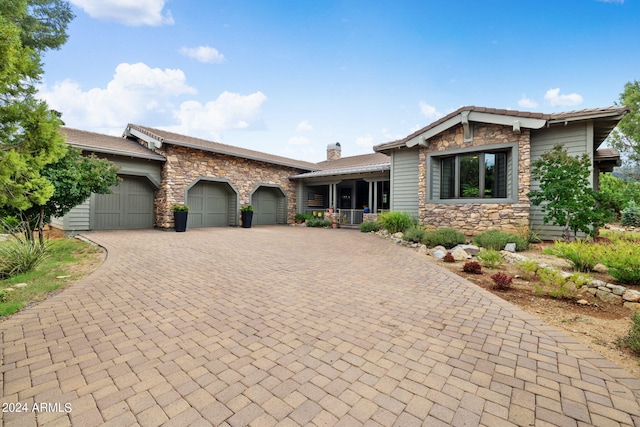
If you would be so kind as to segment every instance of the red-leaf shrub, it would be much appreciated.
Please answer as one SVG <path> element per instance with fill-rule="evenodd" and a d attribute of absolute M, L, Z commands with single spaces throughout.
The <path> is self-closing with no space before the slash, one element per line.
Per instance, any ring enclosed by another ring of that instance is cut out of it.
<path fill-rule="evenodd" d="M 471 262 L 466 262 L 463 267 L 463 271 L 468 273 L 477 274 L 482 274 L 482 267 L 480 263 L 476 261 L 469 261 Z"/>
<path fill-rule="evenodd" d="M 513 278 L 512 276 L 509 276 L 502 272 L 498 272 L 491 276 L 494 282 L 494 288 L 498 290 L 506 290 L 510 288 Z"/>

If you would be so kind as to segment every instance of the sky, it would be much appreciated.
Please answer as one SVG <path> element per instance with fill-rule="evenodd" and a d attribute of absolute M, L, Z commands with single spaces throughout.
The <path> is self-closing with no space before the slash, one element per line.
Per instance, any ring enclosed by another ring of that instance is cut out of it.
<path fill-rule="evenodd" d="M 640 2 L 636 0 L 344 0 L 70 0 L 75 16 L 68 29 L 69 41 L 58 50 L 44 54 L 44 76 L 39 88 L 40 97 L 61 113 L 67 127 L 120 136 L 128 122 L 287 157 L 315 162 L 326 160 L 326 145 L 340 141 L 343 156 L 371 153 L 374 145 L 399 139 L 465 105 L 549 113 L 610 106 L 617 102 L 626 82 L 640 80 Z"/>

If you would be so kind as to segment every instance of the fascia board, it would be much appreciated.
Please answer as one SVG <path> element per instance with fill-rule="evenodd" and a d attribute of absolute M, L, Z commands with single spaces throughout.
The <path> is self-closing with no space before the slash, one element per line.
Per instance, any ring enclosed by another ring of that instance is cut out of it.
<path fill-rule="evenodd" d="M 144 133 L 130 127 L 128 127 L 126 131 L 126 133 L 130 135 L 140 139 L 148 143 L 148 144 L 152 144 L 156 148 L 160 148 L 162 145 L 162 141 L 156 139 Z"/>
<path fill-rule="evenodd" d="M 424 141 L 429 139 L 437 135 L 462 122 L 462 118 L 461 115 L 457 115 L 441 123 L 414 137 L 406 142 L 406 146 L 410 148 L 420 144 Z"/>
<path fill-rule="evenodd" d="M 540 119 L 527 117 L 503 115 L 475 111 L 471 111 L 469 115 L 469 121 L 502 125 L 509 126 L 514 126 L 514 123 L 519 122 L 519 126 L 522 128 L 539 129 L 545 126 L 547 122 L 545 119 Z"/>

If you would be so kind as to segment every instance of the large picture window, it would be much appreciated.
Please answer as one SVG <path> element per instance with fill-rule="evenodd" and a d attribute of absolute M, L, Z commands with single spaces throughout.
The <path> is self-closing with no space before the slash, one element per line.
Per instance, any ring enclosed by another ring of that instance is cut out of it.
<path fill-rule="evenodd" d="M 436 160 L 440 170 L 440 183 L 439 194 L 441 199 L 488 198 L 507 198 L 508 178 L 508 149 L 499 151 L 472 152 L 440 157 Z"/>

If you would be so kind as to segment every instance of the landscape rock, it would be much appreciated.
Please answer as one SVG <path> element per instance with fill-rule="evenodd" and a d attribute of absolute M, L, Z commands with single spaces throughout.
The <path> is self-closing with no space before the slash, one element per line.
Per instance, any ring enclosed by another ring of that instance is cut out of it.
<path fill-rule="evenodd" d="M 622 296 L 623 300 L 627 301 L 628 302 L 639 302 L 640 300 L 640 292 L 635 290 L 631 290 L 627 289 L 623 294 Z"/>
<path fill-rule="evenodd" d="M 434 251 L 432 251 L 432 255 L 437 259 L 443 259 L 446 254 L 446 251 L 438 250 Z"/>
<path fill-rule="evenodd" d="M 446 254 L 447 250 L 444 246 L 439 245 L 437 246 L 436 246 L 431 249 L 431 253 L 433 254 L 437 251 L 445 252 Z"/>
<path fill-rule="evenodd" d="M 640 303 L 632 302 L 624 302 L 623 305 L 626 308 L 637 311 L 640 311 Z"/>
<path fill-rule="evenodd" d="M 601 273 L 605 274 L 608 273 L 608 269 L 605 265 L 598 263 L 592 269 L 594 272 Z"/>
<path fill-rule="evenodd" d="M 454 247 L 450 252 L 453 257 L 455 261 L 462 261 L 467 259 L 471 256 L 463 249 L 459 247 Z"/>
<path fill-rule="evenodd" d="M 402 239 L 404 235 L 402 232 L 396 232 L 398 233 L 394 233 L 392 237 L 393 237 L 397 239 Z"/>
<path fill-rule="evenodd" d="M 620 296 L 615 295 L 607 290 L 607 291 L 600 290 L 598 289 L 595 294 L 598 298 L 607 303 L 620 305 L 622 302 L 622 297 Z"/>
<path fill-rule="evenodd" d="M 26 283 L 19 283 L 12 286 L 15 288 L 25 288 L 29 285 Z"/>
<path fill-rule="evenodd" d="M 505 246 L 504 250 L 508 252 L 515 253 L 516 251 L 516 244 L 514 243 L 507 243 Z"/>
<path fill-rule="evenodd" d="M 623 295 L 626 290 L 627 289 L 623 286 L 611 284 L 608 283 L 606 286 L 607 288 L 611 289 L 611 292 L 616 295 L 621 296 Z"/>
<path fill-rule="evenodd" d="M 418 250 L 419 253 L 428 253 L 428 249 L 426 245 L 421 245 Z"/>
<path fill-rule="evenodd" d="M 587 300 L 581 299 L 575 302 L 579 305 L 585 306 L 590 304 L 589 303 Z"/>
<path fill-rule="evenodd" d="M 464 250 L 468 255 L 473 256 L 477 255 L 480 251 L 480 249 L 477 245 L 460 244 L 453 248 L 453 249 L 460 248 Z"/>

